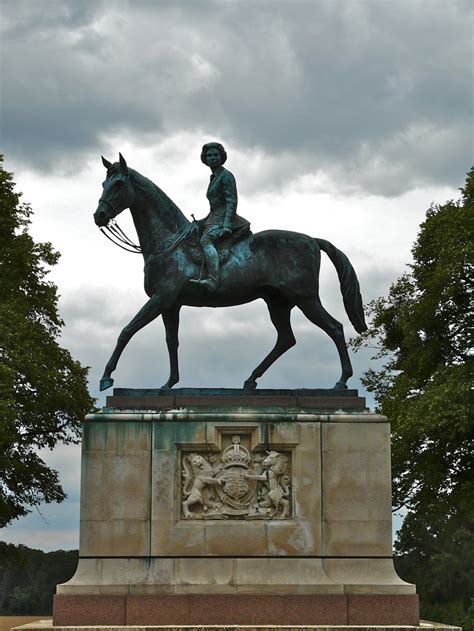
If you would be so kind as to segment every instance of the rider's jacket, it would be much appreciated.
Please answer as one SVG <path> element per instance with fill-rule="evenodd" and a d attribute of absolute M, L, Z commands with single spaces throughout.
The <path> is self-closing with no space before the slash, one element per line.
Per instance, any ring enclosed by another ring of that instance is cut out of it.
<path fill-rule="evenodd" d="M 236 214 L 238 198 L 235 178 L 231 172 L 221 166 L 211 176 L 211 180 L 206 195 L 210 203 L 210 214 L 203 220 L 204 226 L 221 226 L 224 224 L 228 225 L 234 230 L 250 225 L 248 221 Z"/>

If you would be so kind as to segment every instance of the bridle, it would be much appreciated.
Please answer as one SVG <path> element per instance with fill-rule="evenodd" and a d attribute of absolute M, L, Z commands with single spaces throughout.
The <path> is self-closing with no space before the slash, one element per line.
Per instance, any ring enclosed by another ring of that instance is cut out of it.
<path fill-rule="evenodd" d="M 132 253 L 142 254 L 143 252 L 140 246 L 134 243 L 123 231 L 115 220 L 116 212 L 112 204 L 104 198 L 100 198 L 99 202 L 105 203 L 111 210 L 113 214 L 106 225 L 99 228 L 103 235 L 107 237 L 110 241 L 125 251 Z M 196 242 L 192 245 L 196 246 L 199 241 L 199 234 L 198 225 L 193 215 L 193 221 L 169 246 L 155 254 L 162 256 L 170 253 L 183 241 L 189 238 L 195 231 L 197 235 Z"/>

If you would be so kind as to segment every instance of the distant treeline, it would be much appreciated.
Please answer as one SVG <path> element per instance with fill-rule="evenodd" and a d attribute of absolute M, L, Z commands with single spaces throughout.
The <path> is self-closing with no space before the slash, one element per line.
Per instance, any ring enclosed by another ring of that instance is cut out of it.
<path fill-rule="evenodd" d="M 74 575 L 78 562 L 78 550 L 46 552 L 21 545 L 12 545 L 0 541 L 0 614 L 51 614 L 56 585 L 67 581 Z"/>
<path fill-rule="evenodd" d="M 78 550 L 45 552 L 24 546 L 8 544 L 0 541 L 0 614 L 32 614 L 51 615 L 56 585 L 66 582 L 74 575 L 78 561 Z M 428 572 L 409 555 L 395 557 L 395 565 L 398 573 L 405 580 L 416 583 L 421 599 L 421 614 L 424 619 L 460 624 L 467 631 L 474 629 L 474 599 L 468 611 L 460 593 L 456 597 L 441 590 L 435 568 L 430 567 Z"/>

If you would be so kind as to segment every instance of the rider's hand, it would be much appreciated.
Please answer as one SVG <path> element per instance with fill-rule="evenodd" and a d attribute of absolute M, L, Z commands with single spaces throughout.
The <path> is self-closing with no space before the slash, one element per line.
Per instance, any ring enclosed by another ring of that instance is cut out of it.
<path fill-rule="evenodd" d="M 227 225 L 223 225 L 221 228 L 220 235 L 222 237 L 224 237 L 231 234 L 232 233 L 232 229 L 228 226 Z"/>

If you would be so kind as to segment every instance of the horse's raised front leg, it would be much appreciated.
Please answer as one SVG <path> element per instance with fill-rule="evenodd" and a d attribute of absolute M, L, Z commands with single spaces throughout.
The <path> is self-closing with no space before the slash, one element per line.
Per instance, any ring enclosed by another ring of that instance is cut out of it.
<path fill-rule="evenodd" d="M 170 373 L 168 381 L 161 388 L 170 388 L 179 381 L 178 354 L 179 338 L 178 340 L 179 317 L 181 305 L 179 305 L 163 311 L 162 315 L 166 333 L 166 341 L 169 353 L 170 367 Z"/>
<path fill-rule="evenodd" d="M 325 310 L 320 301 L 319 296 L 315 299 L 309 299 L 298 303 L 297 305 L 308 319 L 327 333 L 335 343 L 337 348 L 341 364 L 342 371 L 340 380 L 334 386 L 335 389 L 347 389 L 347 381 L 353 374 L 352 368 L 348 353 L 342 324 L 335 319 Z"/>
<path fill-rule="evenodd" d="M 131 321 L 125 327 L 120 334 L 115 348 L 107 364 L 103 375 L 100 381 L 100 391 L 104 390 L 112 386 L 114 381 L 111 377 L 112 372 L 115 370 L 119 359 L 124 349 L 134 334 L 159 316 L 162 309 L 162 302 L 158 296 L 152 296 Z"/>
<path fill-rule="evenodd" d="M 262 376 L 265 371 L 284 353 L 296 344 L 296 341 L 291 326 L 290 317 L 292 306 L 288 303 L 276 300 L 267 300 L 267 305 L 271 319 L 277 331 L 277 340 L 273 349 L 258 366 L 254 370 L 248 379 L 244 382 L 244 389 L 251 390 L 256 388 L 256 379 Z"/>

